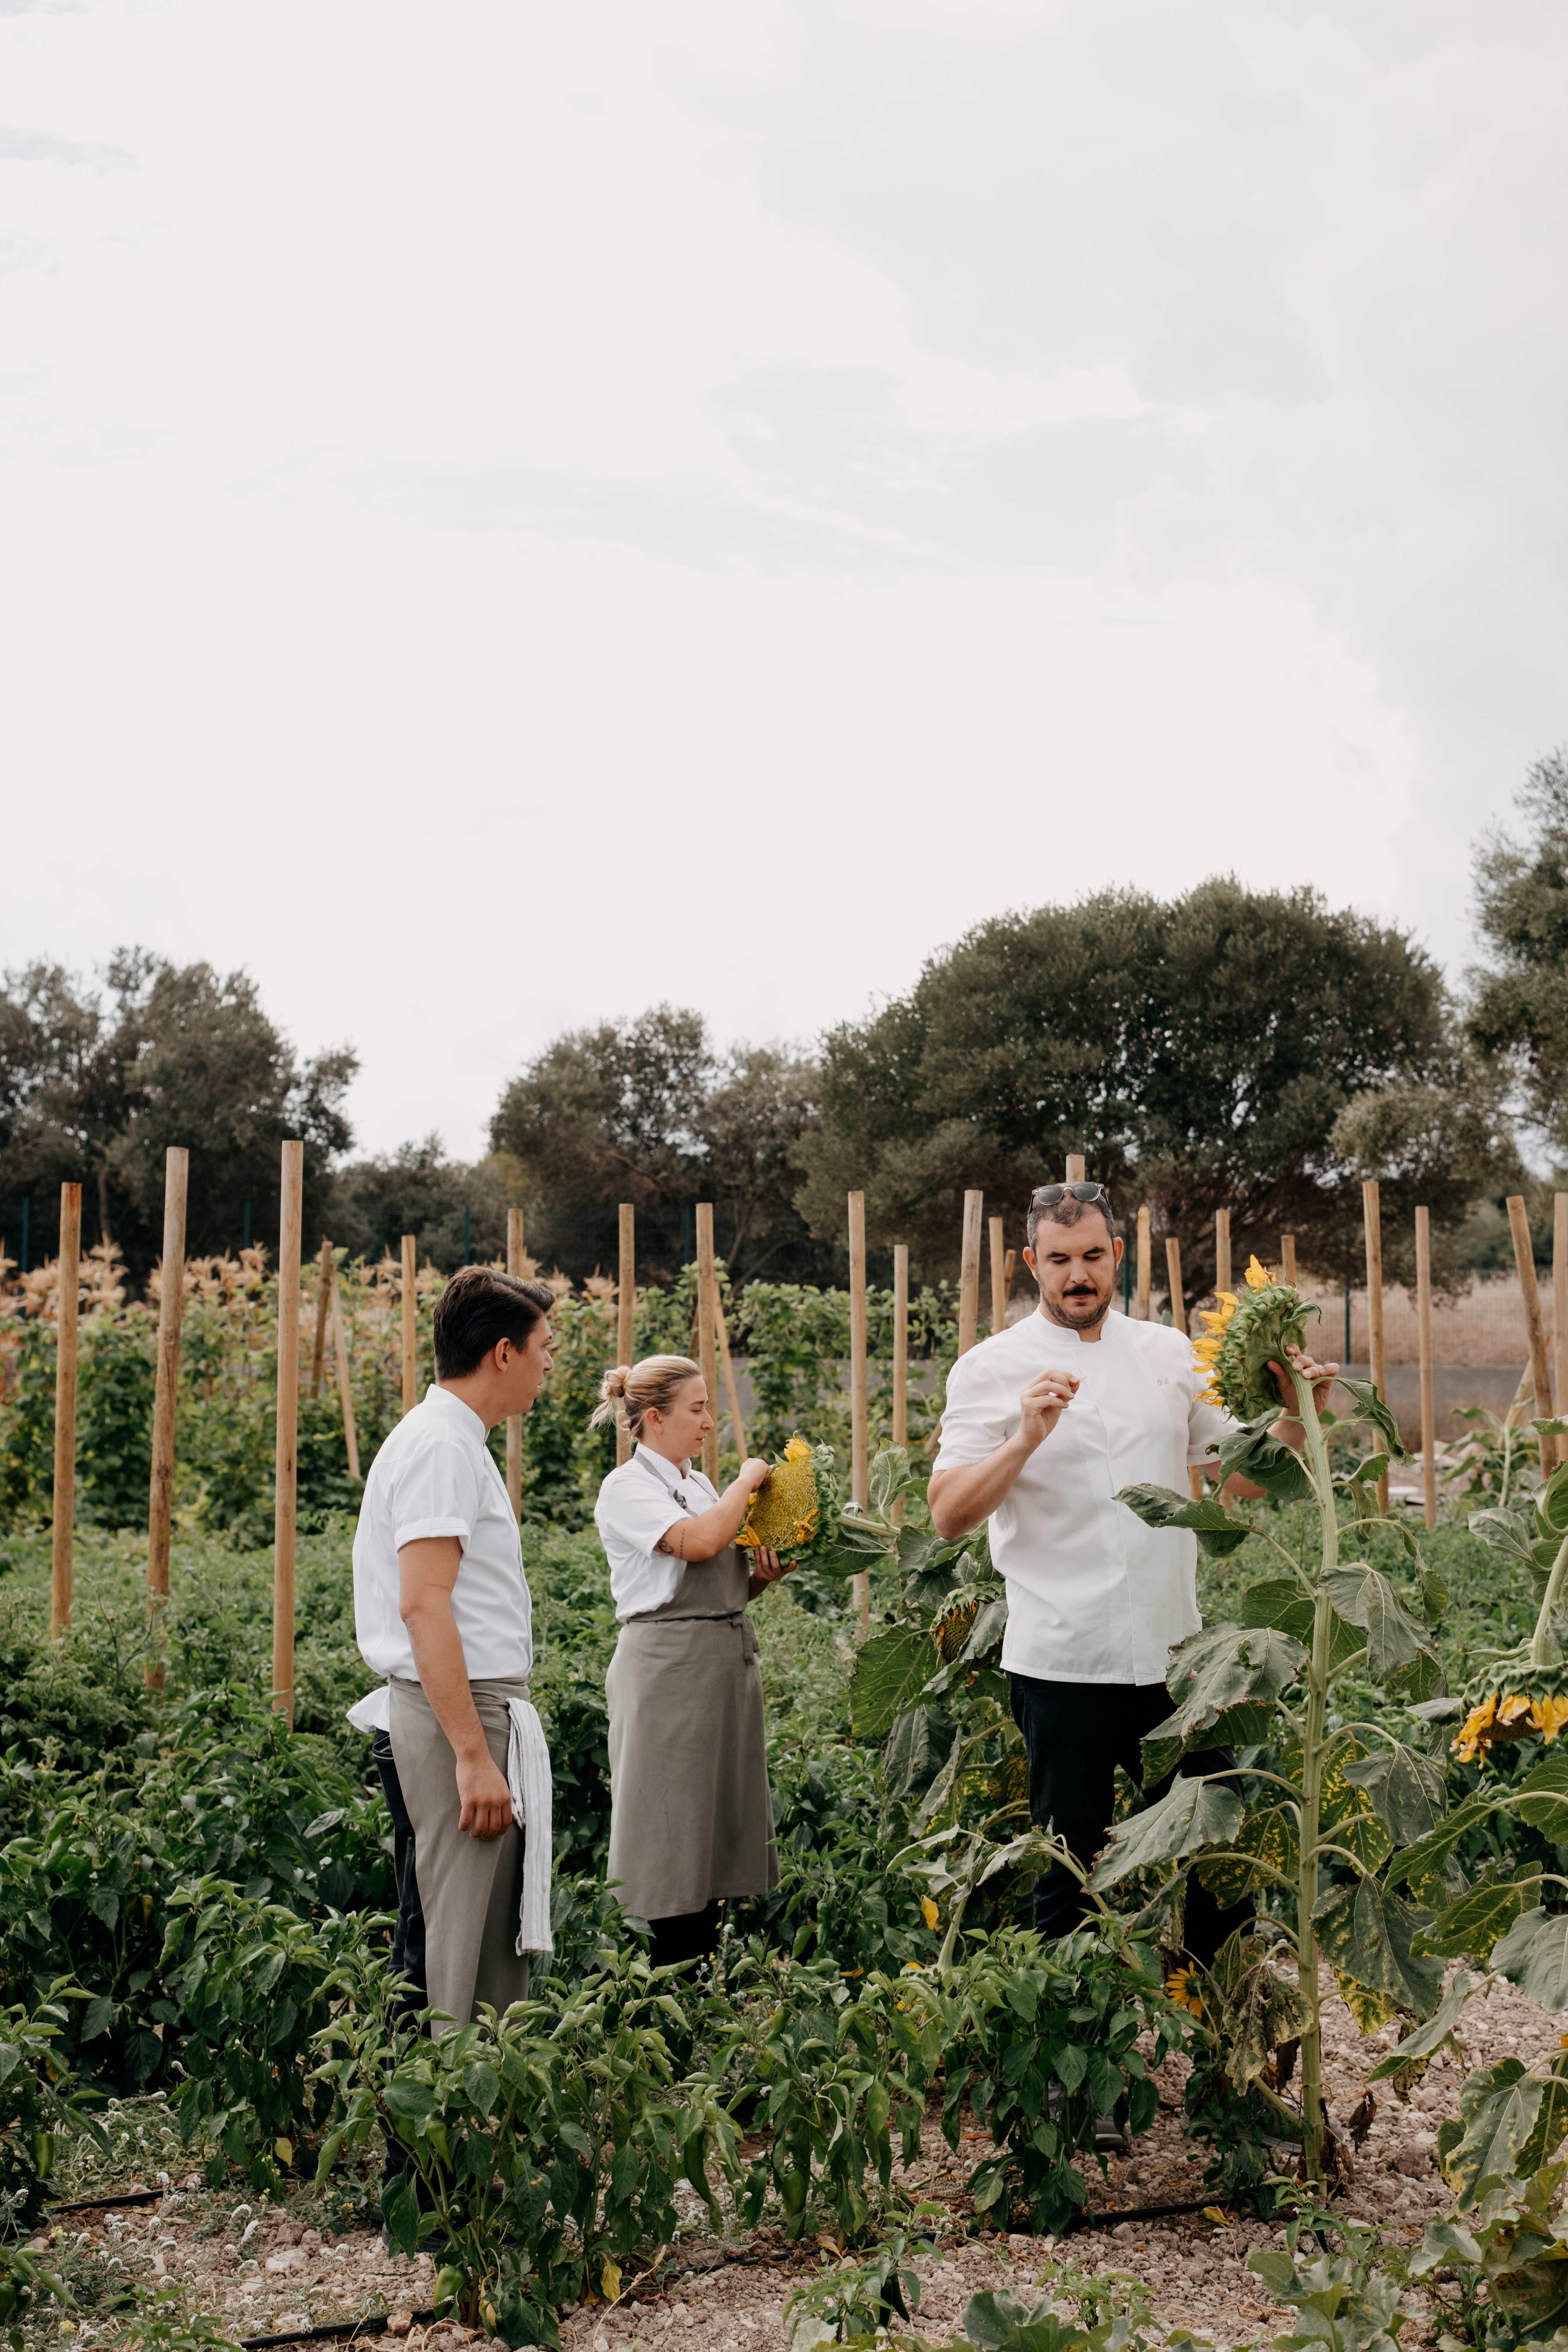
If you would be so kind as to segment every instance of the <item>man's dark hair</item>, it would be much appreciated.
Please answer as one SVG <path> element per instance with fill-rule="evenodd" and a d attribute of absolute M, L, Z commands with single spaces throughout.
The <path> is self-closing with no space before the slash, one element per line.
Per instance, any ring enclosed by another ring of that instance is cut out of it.
<path fill-rule="evenodd" d="M 1102 1215 L 1113 1242 L 1118 1232 L 1109 1194 L 1102 1191 L 1091 1201 L 1080 1201 L 1068 1192 L 1053 1203 L 1044 1204 L 1032 1201 L 1027 1211 L 1026 1232 L 1028 1245 L 1035 1248 L 1037 1226 L 1045 1221 L 1073 1227 L 1087 1215 Z"/>
<path fill-rule="evenodd" d="M 437 1304 L 434 1316 L 434 1346 L 437 1378 L 443 1381 L 463 1377 L 476 1370 L 486 1355 L 503 1337 L 521 1348 L 554 1303 L 554 1293 L 542 1282 L 518 1278 L 489 1266 L 466 1265 L 450 1279 Z"/>

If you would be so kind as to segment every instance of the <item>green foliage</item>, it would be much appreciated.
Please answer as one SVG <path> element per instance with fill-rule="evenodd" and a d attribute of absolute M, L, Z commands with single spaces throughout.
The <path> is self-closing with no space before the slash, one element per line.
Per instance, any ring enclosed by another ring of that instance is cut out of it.
<path fill-rule="evenodd" d="M 168 1927 L 157 1967 L 178 2011 L 184 2078 L 174 2101 L 184 2140 L 214 2144 L 206 2175 L 215 2188 L 223 2180 L 226 2162 L 245 2170 L 254 2187 L 274 2195 L 299 2158 L 301 2139 L 323 2128 L 331 2108 L 330 2086 L 306 2070 L 349 1958 L 370 1966 L 365 1922 L 332 1915 L 310 1924 L 281 1905 L 249 1898 L 230 1880 L 210 1874 L 176 1889 L 167 1906 Z"/>
<path fill-rule="evenodd" d="M 10 2226 L 32 2224 L 51 2191 L 59 2141 L 85 2136 L 101 2139 L 101 2133 L 89 2115 L 84 2087 L 66 2072 L 58 2045 L 75 1988 L 57 1987 L 54 1998 L 31 2010 L 18 2002 L 0 2012 L 0 2215 Z"/>
<path fill-rule="evenodd" d="M 908 2259 L 903 2233 L 897 2231 L 863 2258 L 843 2261 L 789 2294 L 784 2306 L 784 2328 L 793 2352 L 816 2352 L 816 2347 L 874 2336 L 879 2329 L 889 2326 L 895 2315 L 908 2323 L 920 2306 L 920 2278 Z M 923 2244 L 917 2251 L 933 2251 Z"/>
<path fill-rule="evenodd" d="M 344 2118 L 323 2142 L 318 2177 L 324 2181 L 342 2151 L 374 2145 L 383 2130 L 406 2153 L 407 2168 L 383 2203 L 390 2244 L 403 2253 L 431 2234 L 442 2251 L 436 2294 L 465 2319 L 517 2344 L 558 2341 L 553 2308 L 585 2293 L 615 2293 L 623 2255 L 675 2235 L 674 2185 L 683 2178 L 710 2202 L 710 2158 L 733 2166 L 733 2131 L 706 2074 L 677 2081 L 668 2036 L 688 2034 L 686 2013 L 640 1956 L 604 1949 L 597 1973 L 571 1989 L 549 1980 L 538 1997 L 436 2039 L 398 2021 L 383 1985 L 371 1977 L 322 2035 L 323 2076 Z"/>
<path fill-rule="evenodd" d="M 1468 1027 L 1475 1045 L 1488 1056 L 1505 1056 L 1523 1087 L 1529 1114 L 1561 1150 L 1568 1140 L 1568 751 L 1560 749 L 1532 763 L 1516 803 L 1527 830 L 1520 841 L 1499 830 L 1489 835 L 1478 862 L 1478 906 L 1481 935 L 1491 954 L 1470 1004 Z"/>
<path fill-rule="evenodd" d="M 0 2240 L 0 2336 L 13 2352 L 26 2352 L 26 2337 L 24 2324 L 47 2297 L 64 2308 L 70 2297 L 58 2272 L 18 2244 Z"/>
<path fill-rule="evenodd" d="M 908 1239 L 931 1265 L 952 1263 L 966 1186 L 1012 1204 L 1007 1241 L 1021 1242 L 1022 1209 L 1043 1167 L 1079 1150 L 1117 1195 L 1136 1185 L 1178 1240 L 1192 1298 L 1213 1288 L 1215 1208 L 1230 1209 L 1237 1249 L 1272 1247 L 1279 1229 L 1295 1232 L 1306 1260 L 1326 1271 L 1348 1266 L 1360 1206 L 1355 1171 L 1330 1147 L 1336 1118 L 1362 1095 L 1402 1080 L 1442 1094 L 1455 1082 L 1438 970 L 1407 938 L 1354 914 L 1330 911 L 1313 892 L 1253 893 L 1228 880 L 1210 880 L 1170 904 L 1122 889 L 986 921 L 928 964 L 915 988 L 861 1024 L 842 1024 L 825 1042 L 819 1127 L 802 1139 L 803 1206 L 819 1234 L 840 1231 L 846 1189 L 863 1184 L 872 1236 Z M 1409 1218 L 1393 1198 L 1428 1201 L 1439 1228 L 1480 1188 L 1471 1170 L 1423 1148 L 1426 1120 L 1404 1122 L 1415 1149 L 1389 1165 L 1384 1202 L 1389 1247 L 1402 1246 Z"/>
<path fill-rule="evenodd" d="M 155 1326 L 145 1307 L 129 1307 L 117 1317 L 100 1313 L 89 1317 L 83 1328 L 79 1377 L 79 1520 L 81 1524 L 114 1528 L 144 1525 L 147 1511 L 155 1379 Z"/>
<path fill-rule="evenodd" d="M 908 1975 L 899 1990 L 922 2021 L 929 2048 L 943 2052 L 943 2133 L 956 2147 L 966 2111 L 985 2126 L 1005 2152 L 978 2165 L 968 2184 L 977 2210 L 1005 2220 L 1014 2201 L 1025 2205 L 1035 2231 L 1061 2234 L 1088 2194 L 1079 2158 L 1093 2147 L 1098 2117 L 1112 2113 L 1133 2136 L 1149 2128 L 1159 2105 L 1151 2073 L 1185 2037 L 1181 2019 L 1162 1992 L 1152 1952 L 1126 1942 L 1119 1927 L 1085 1929 L 1051 1946 L 1028 1930 L 1007 1930 L 975 1944 L 959 1968 Z M 1136 2045 L 1145 2030 L 1152 2033 L 1153 2052 L 1147 2062 Z"/>

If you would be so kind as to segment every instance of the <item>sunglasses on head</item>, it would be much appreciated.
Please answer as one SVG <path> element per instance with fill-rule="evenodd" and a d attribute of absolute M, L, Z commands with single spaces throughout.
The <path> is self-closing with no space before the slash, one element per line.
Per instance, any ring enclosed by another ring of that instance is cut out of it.
<path fill-rule="evenodd" d="M 1067 1196 L 1082 1202 L 1088 1202 L 1102 1198 L 1110 1199 L 1107 1189 L 1102 1183 L 1083 1181 L 1069 1183 L 1053 1183 L 1037 1188 L 1032 1196 L 1031 1206 L 1045 1207 L 1055 1205 Z"/>

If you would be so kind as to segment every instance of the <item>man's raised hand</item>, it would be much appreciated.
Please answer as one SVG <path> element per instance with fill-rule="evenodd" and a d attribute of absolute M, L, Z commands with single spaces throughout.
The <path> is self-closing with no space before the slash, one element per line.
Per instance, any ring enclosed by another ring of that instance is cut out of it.
<path fill-rule="evenodd" d="M 1052 1369 L 1037 1375 L 1021 1393 L 1019 1436 L 1031 1447 L 1039 1445 L 1049 1435 L 1064 1410 L 1069 1405 L 1079 1385 L 1079 1376 L 1064 1370 Z"/>

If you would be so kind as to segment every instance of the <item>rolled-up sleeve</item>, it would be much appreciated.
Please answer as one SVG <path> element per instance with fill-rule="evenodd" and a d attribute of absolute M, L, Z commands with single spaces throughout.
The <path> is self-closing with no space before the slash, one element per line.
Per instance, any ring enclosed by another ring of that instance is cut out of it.
<path fill-rule="evenodd" d="M 984 1370 L 979 1352 L 956 1360 L 948 1375 L 938 1452 L 932 1472 L 981 1463 L 1003 1444 L 1018 1422 L 1017 1401 L 1009 1397 Z"/>
<path fill-rule="evenodd" d="M 660 1539 L 685 1516 L 678 1504 L 653 1481 L 643 1477 L 635 1490 L 628 1480 L 603 1487 L 595 1512 L 596 1525 L 610 1557 L 612 1545 L 625 1558 L 653 1555 Z"/>
<path fill-rule="evenodd" d="M 475 1468 L 458 1444 L 436 1442 L 418 1446 L 398 1464 L 392 1481 L 391 1498 L 395 1549 L 425 1538 L 456 1537 L 465 1551 L 471 1540 L 479 1501 Z"/>

